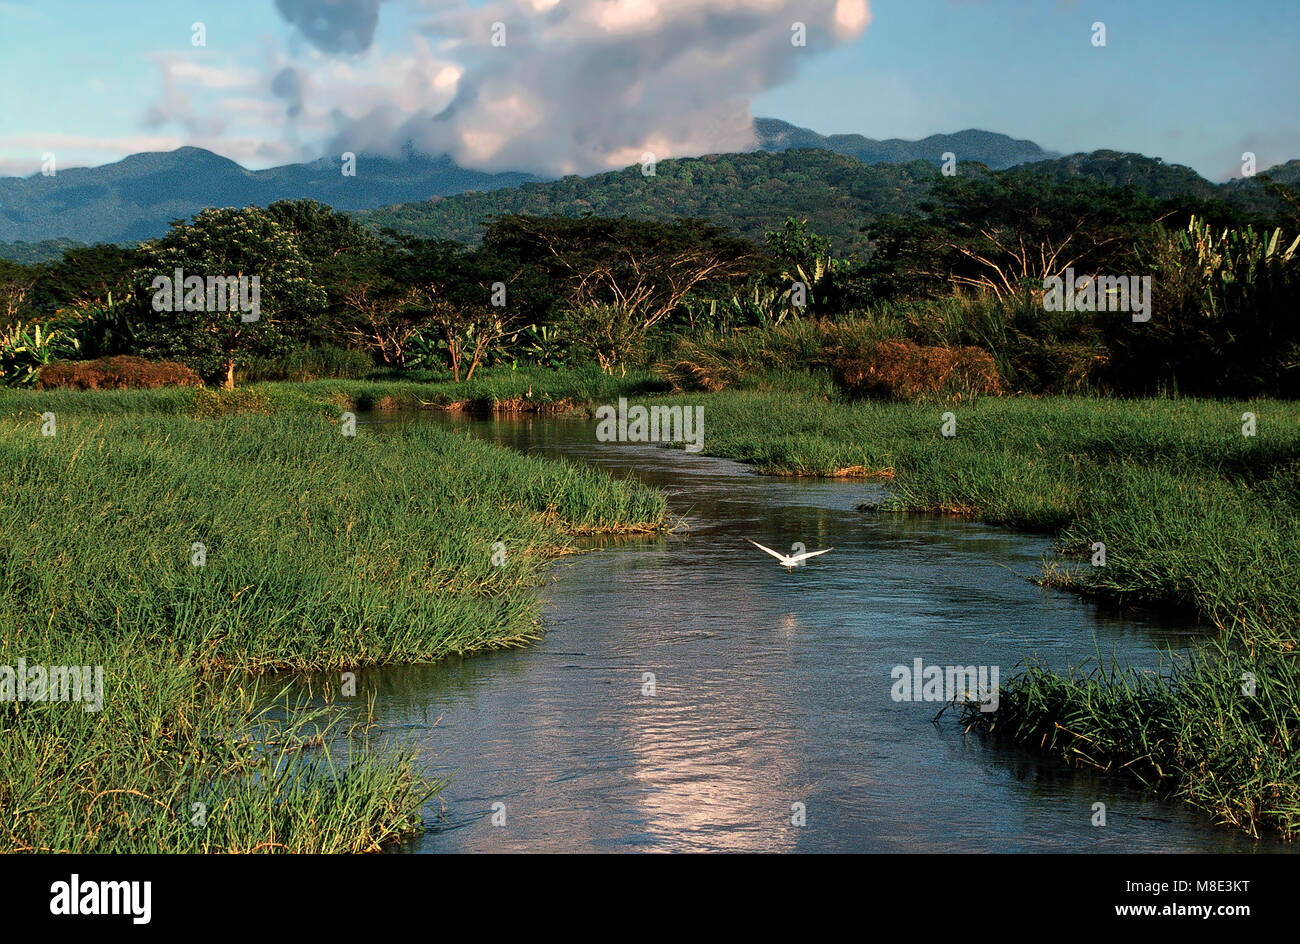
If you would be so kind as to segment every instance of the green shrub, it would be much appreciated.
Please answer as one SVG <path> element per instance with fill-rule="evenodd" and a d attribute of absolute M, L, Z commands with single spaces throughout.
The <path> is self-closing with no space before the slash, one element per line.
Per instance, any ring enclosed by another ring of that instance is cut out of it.
<path fill-rule="evenodd" d="M 376 367 L 369 353 L 331 345 L 317 347 L 298 348 L 278 357 L 252 357 L 240 376 L 241 382 L 276 381 L 307 381 L 321 379 L 360 379 L 372 373 Z"/>
<path fill-rule="evenodd" d="M 577 356 L 588 361 L 595 361 L 604 372 L 625 374 L 628 368 L 642 361 L 648 345 L 646 330 L 631 311 L 618 306 L 603 304 L 588 304 L 574 307 L 567 312 L 560 322 L 560 330 L 572 339 L 572 349 Z"/>
<path fill-rule="evenodd" d="M 1152 268 L 1152 320 L 1138 325 L 1121 319 L 1110 324 L 1109 340 L 1115 356 L 1109 379 L 1113 386 L 1126 392 L 1151 392 L 1162 386 L 1175 386 L 1182 392 L 1221 395 L 1269 394 L 1290 397 L 1300 394 L 1300 323 L 1293 311 L 1300 283 L 1300 237 L 1287 244 L 1280 229 L 1260 233 L 1249 227 L 1213 232 L 1206 223 L 1193 217 L 1186 230 L 1158 230 L 1144 250 L 1144 261 Z"/>

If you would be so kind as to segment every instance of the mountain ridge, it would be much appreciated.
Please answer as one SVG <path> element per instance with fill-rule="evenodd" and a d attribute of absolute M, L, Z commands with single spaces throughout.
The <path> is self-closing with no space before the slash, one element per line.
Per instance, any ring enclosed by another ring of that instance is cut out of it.
<path fill-rule="evenodd" d="M 805 218 L 842 253 L 867 251 L 866 228 L 876 216 L 919 210 L 942 171 L 932 162 L 920 159 L 904 163 L 866 164 L 850 156 L 822 149 L 790 149 L 774 152 L 754 151 L 658 161 L 654 178 L 645 178 L 637 166 L 587 177 L 570 176 L 556 181 L 527 183 L 511 190 L 462 194 L 425 202 L 373 209 L 356 214 L 371 229 L 391 229 L 404 234 L 474 243 L 482 237 L 487 219 L 508 214 L 628 216 L 665 221 L 680 217 L 698 217 L 758 241 L 789 217 Z M 1024 165 L 1011 172 L 1043 176 L 1061 182 L 1076 178 L 1138 189 L 1159 200 L 1182 196 L 1201 199 L 1225 199 L 1241 210 L 1275 214 L 1284 208 L 1257 183 L 1238 188 L 1212 184 L 1186 167 L 1137 154 L 1098 150 Z M 981 165 L 967 163 L 962 174 L 981 175 L 992 173 Z M 1290 174 L 1289 165 L 1279 165 L 1280 175 Z"/>
<path fill-rule="evenodd" d="M 945 152 L 952 152 L 960 165 L 982 164 L 995 171 L 1014 166 L 1060 180 L 1077 176 L 1121 186 L 1134 185 L 1159 198 L 1185 194 L 1203 199 L 1222 198 L 1244 209 L 1267 211 L 1278 203 L 1256 180 L 1212 184 L 1190 168 L 1141 155 L 1105 150 L 1061 156 L 1044 150 L 1034 143 L 974 129 L 930 136 L 919 141 L 877 140 L 850 134 L 824 135 L 777 119 L 755 118 L 756 147 L 746 152 L 659 161 L 656 178 L 644 178 L 638 166 L 584 177 L 544 178 L 524 172 L 485 173 L 462 168 L 449 158 L 408 153 L 403 159 L 359 154 L 356 176 L 344 177 L 336 157 L 254 171 L 205 149 L 189 146 L 166 152 L 141 152 L 96 168 L 69 168 L 52 177 L 0 178 L 0 257 L 26 262 L 56 257 L 69 243 L 136 242 L 161 235 L 173 219 L 188 218 L 205 206 L 266 205 L 281 199 L 311 198 L 359 215 L 372 226 L 391 226 L 407 232 L 472 240 L 481 235 L 483 218 L 495 212 L 595 212 L 607 215 L 702 215 L 746 232 L 761 222 L 778 224 L 785 215 L 824 216 L 842 240 L 857 243 L 844 207 L 852 204 L 862 223 L 878 213 L 913 210 L 936 175 Z M 1300 159 L 1267 170 L 1281 183 L 1300 184 Z M 744 165 L 744 176 L 719 177 L 712 171 L 728 162 Z M 777 187 L 787 198 L 753 193 L 763 186 Z M 646 179 L 673 185 L 645 190 Z M 754 209 L 753 220 L 735 212 L 741 206 Z"/>
<path fill-rule="evenodd" d="M 823 135 L 778 119 L 756 118 L 754 122 L 760 150 L 775 151 L 812 148 L 827 150 L 853 157 L 867 164 L 886 163 L 905 163 L 915 160 L 926 160 L 936 164 L 942 163 L 944 153 L 951 152 L 959 162 L 970 161 L 981 163 L 993 170 L 1001 170 L 1015 165 L 1062 156 L 1057 152 L 1046 151 L 1033 141 L 1015 139 L 1000 133 L 969 129 L 949 134 L 934 134 L 915 141 L 896 138 L 880 140 L 857 134 L 841 134 Z"/>
<path fill-rule="evenodd" d="M 489 173 L 462 168 L 448 157 L 408 154 L 402 158 L 358 154 L 356 177 L 343 177 L 340 159 L 329 157 L 254 171 L 204 148 L 185 146 L 172 151 L 136 153 L 106 165 L 62 169 L 56 175 L 0 178 L 0 243 L 35 243 L 66 238 L 84 242 L 134 242 L 162 235 L 173 218 L 188 218 L 205 206 L 266 205 L 279 199 L 314 198 L 341 210 L 358 211 L 478 191 L 488 191 L 552 179 L 521 171 Z M 859 135 L 825 135 L 776 119 L 755 118 L 756 150 L 777 152 L 796 147 L 811 147 L 848 155 L 867 163 L 903 163 L 920 158 L 938 164 L 945 150 L 954 150 L 960 160 L 979 160 L 996 169 L 1026 160 L 1051 156 L 1032 142 L 1016 141 L 1002 134 L 971 129 L 951 135 L 933 135 L 918 142 L 878 141 Z"/>
<path fill-rule="evenodd" d="M 509 187 L 540 178 L 523 172 L 485 173 L 459 167 L 449 158 L 411 155 L 403 159 L 363 154 L 358 157 L 355 176 L 343 176 L 341 159 L 322 158 L 315 161 L 253 170 L 205 149 L 187 146 L 172 151 L 134 153 L 117 162 L 92 168 L 68 168 L 51 177 L 0 178 L 0 242 L 33 242 L 70 237 L 83 242 L 133 242 L 162 235 L 173 218 L 187 218 L 206 206 L 266 205 L 277 200 L 310 197 L 342 210 L 356 210 L 480 189 Z"/>

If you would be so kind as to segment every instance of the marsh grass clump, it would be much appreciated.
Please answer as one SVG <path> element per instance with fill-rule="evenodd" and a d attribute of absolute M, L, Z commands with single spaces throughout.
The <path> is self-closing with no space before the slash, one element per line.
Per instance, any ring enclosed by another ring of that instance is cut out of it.
<path fill-rule="evenodd" d="M 296 701 L 237 672 L 205 672 L 195 660 L 153 638 L 131 633 L 111 642 L 38 640 L 24 644 L 7 632 L 0 640 L 0 664 L 13 665 L 21 652 L 31 662 L 103 666 L 105 692 L 102 710 L 88 713 L 78 702 L 0 702 L 0 849 L 11 852 L 138 853 L 372 852 L 418 830 L 420 807 L 442 784 L 419 773 L 409 745 L 378 743 L 362 733 L 344 731 L 342 711 Z"/>
<path fill-rule="evenodd" d="M 16 630 L 82 636 L 98 627 L 131 626 L 230 664 L 253 669 L 323 669 L 363 663 L 423 661 L 487 646 L 524 641 L 534 633 L 536 605 L 530 593 L 552 551 L 565 545 L 565 533 L 654 529 L 662 523 L 665 505 L 658 492 L 569 464 L 520 455 L 454 432 L 416 424 L 344 437 L 336 420 L 318 416 L 266 416 L 242 413 L 201 419 L 161 416 L 64 416 L 57 437 L 38 437 L 33 426 L 8 422 L 0 426 L 0 462 L 10 469 L 16 489 L 0 511 L 0 553 L 5 563 L 6 618 L 17 622 Z M 490 546 L 500 540 L 512 549 L 510 567 L 493 567 Z M 206 565 L 191 566 L 191 547 L 204 544 Z"/>
<path fill-rule="evenodd" d="M 1255 837 L 1269 830 L 1289 840 L 1300 836 L 1300 673 L 1293 659 L 1274 651 L 1245 649 L 1234 634 L 1173 661 L 1167 671 L 1151 673 L 1115 666 L 1058 674 L 1032 663 L 1002 687 L 998 711 L 992 715 L 965 709 L 967 725 L 1040 749 L 1067 762 L 1126 775 L 1162 793 L 1176 797 Z"/>

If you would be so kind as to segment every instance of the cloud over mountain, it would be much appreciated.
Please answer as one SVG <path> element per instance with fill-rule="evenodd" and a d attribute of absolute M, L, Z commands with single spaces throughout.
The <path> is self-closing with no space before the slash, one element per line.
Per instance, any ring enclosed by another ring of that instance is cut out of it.
<path fill-rule="evenodd" d="M 872 19 L 867 0 L 515 0 L 492 0 L 479 7 L 428 0 L 274 0 L 296 40 L 257 51 L 255 77 L 231 85 L 217 79 L 248 67 L 219 66 L 198 49 L 191 58 L 162 60 L 165 95 L 147 113 L 153 131 L 171 124 L 188 132 L 227 137 L 240 156 L 293 149 L 301 159 L 347 151 L 398 154 L 408 141 L 425 154 L 448 154 L 463 166 L 486 170 L 521 169 L 549 175 L 595 172 L 638 162 L 647 151 L 659 158 L 746 149 L 754 144 L 750 105 L 757 94 L 789 80 L 804 61 L 864 32 Z M 404 49 L 383 44 L 382 17 L 398 6 L 416 28 L 403 38 Z"/>

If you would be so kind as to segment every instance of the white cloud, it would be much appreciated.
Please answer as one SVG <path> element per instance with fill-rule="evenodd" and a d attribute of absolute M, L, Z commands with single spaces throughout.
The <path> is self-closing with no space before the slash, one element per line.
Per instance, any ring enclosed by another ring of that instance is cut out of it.
<path fill-rule="evenodd" d="M 634 163 L 648 150 L 658 158 L 744 149 L 753 145 L 750 104 L 756 95 L 788 80 L 808 58 L 861 34 L 871 21 L 867 0 L 565 0 L 492 0 L 480 7 L 429 0 L 406 0 L 421 28 L 404 49 L 380 49 L 370 43 L 385 6 L 376 0 L 276 0 L 291 27 L 308 40 L 258 54 L 256 67 L 186 55 L 159 57 L 164 93 L 144 117 L 150 130 L 179 129 L 192 141 L 275 137 L 300 159 L 346 150 L 397 153 L 408 140 L 424 153 L 447 153 L 463 165 L 489 170 L 522 169 L 554 174 L 595 172 Z M 792 45 L 792 24 L 806 24 L 807 46 Z M 491 44 L 495 23 L 505 23 L 505 46 Z M 254 100 L 274 107 L 255 109 Z"/>
<path fill-rule="evenodd" d="M 172 79 L 192 82 L 204 88 L 217 89 L 230 89 L 245 88 L 257 80 L 258 74 L 255 70 L 206 66 L 178 56 L 163 57 L 164 70 Z"/>

